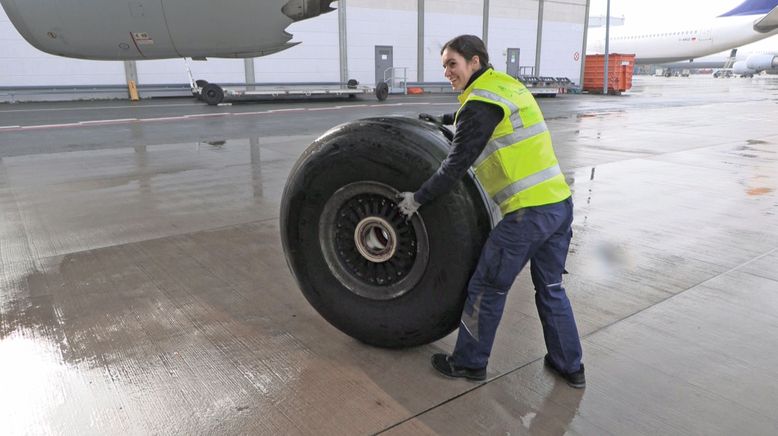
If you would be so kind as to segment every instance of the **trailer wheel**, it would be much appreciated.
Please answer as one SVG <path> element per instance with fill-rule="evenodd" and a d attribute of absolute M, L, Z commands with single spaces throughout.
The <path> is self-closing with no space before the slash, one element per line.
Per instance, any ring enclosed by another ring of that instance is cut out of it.
<path fill-rule="evenodd" d="M 379 101 L 382 101 L 386 100 L 389 94 L 389 88 L 387 83 L 383 82 L 376 85 L 375 92 L 376 96 Z"/>
<path fill-rule="evenodd" d="M 476 265 L 482 245 L 491 229 L 493 216 L 480 186 L 470 175 L 459 182 L 450 193 L 427 204 L 408 222 L 396 207 L 398 192 L 416 190 L 438 167 L 447 154 L 449 139 L 438 127 L 410 118 L 374 118 L 354 121 L 334 128 L 310 145 L 293 168 L 284 191 L 281 208 L 281 235 L 287 261 L 305 297 L 322 316 L 341 331 L 365 343 L 390 348 L 414 346 L 439 339 L 457 328 L 465 299 L 467 282 Z"/>
<path fill-rule="evenodd" d="M 352 89 L 356 89 L 359 82 L 355 79 L 349 79 L 347 82 L 347 88 Z"/>
<path fill-rule="evenodd" d="M 209 82 L 207 80 L 199 79 L 195 81 L 196 86 L 202 88 L 206 86 Z"/>
<path fill-rule="evenodd" d="M 222 102 L 224 97 L 224 93 L 223 89 L 219 86 L 212 83 L 208 83 L 202 88 L 201 93 L 201 99 L 209 105 L 217 105 Z"/>

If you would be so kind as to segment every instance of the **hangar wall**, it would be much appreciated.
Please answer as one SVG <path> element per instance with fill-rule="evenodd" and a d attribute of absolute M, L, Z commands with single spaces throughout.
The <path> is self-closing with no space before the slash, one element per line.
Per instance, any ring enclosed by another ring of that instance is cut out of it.
<path fill-rule="evenodd" d="M 375 45 L 393 46 L 394 67 L 407 67 L 408 81 L 417 81 L 420 68 L 425 82 L 444 82 L 439 56 L 441 46 L 453 36 L 464 33 L 483 35 L 484 0 L 428 0 L 424 2 L 423 43 L 424 65 L 418 67 L 418 0 L 399 0 L 391 2 L 380 0 L 346 0 L 348 76 L 366 84 L 375 83 Z M 124 85 L 126 80 L 123 62 L 114 61 L 92 61 L 62 58 L 38 51 L 23 39 L 0 7 L 0 88 L 40 86 L 59 87 L 63 86 Z M 294 23 L 287 29 L 300 44 L 288 50 L 253 60 L 256 83 L 336 82 L 340 80 L 338 12 L 332 12 L 310 20 Z M 543 5 L 543 26 L 540 69 L 541 75 L 570 77 L 574 82 L 579 83 L 581 53 L 587 0 L 544 0 Z M 508 48 L 520 48 L 520 65 L 535 66 L 539 0 L 490 0 L 487 37 L 491 62 L 497 70 L 505 71 Z M 139 85 L 187 83 L 188 79 L 183 59 L 136 61 Z M 244 60 L 240 59 L 209 59 L 209 61 L 189 61 L 194 76 L 218 83 L 246 83 Z"/>
<path fill-rule="evenodd" d="M 76 85 L 74 86 L 124 84 L 124 68 L 122 62 L 108 62 L 77 60 L 50 55 L 42 52 L 30 45 L 18 32 L 10 21 L 2 7 L 0 7 L 0 87 L 45 86 Z"/>

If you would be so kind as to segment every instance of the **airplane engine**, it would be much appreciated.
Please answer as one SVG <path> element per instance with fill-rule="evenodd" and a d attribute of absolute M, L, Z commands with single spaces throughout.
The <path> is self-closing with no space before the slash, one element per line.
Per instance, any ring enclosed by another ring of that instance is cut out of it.
<path fill-rule="evenodd" d="M 742 76 L 752 76 L 758 72 L 752 69 L 748 68 L 746 61 L 738 61 L 733 64 L 732 70 L 734 74 Z"/>
<path fill-rule="evenodd" d="M 198 58 L 212 57 L 241 58 L 262 56 L 286 49 L 296 44 L 289 42 L 293 35 L 284 30 L 292 23 L 331 11 L 330 4 L 333 0 L 70 0 L 0 0 L 12 23 L 30 44 L 47 53 L 69 57 L 100 60 L 131 60 L 187 57 Z"/>
<path fill-rule="evenodd" d="M 761 54 L 757 55 L 752 55 L 747 58 L 746 63 L 747 68 L 757 71 L 769 70 L 778 68 L 778 56 L 771 54 Z"/>

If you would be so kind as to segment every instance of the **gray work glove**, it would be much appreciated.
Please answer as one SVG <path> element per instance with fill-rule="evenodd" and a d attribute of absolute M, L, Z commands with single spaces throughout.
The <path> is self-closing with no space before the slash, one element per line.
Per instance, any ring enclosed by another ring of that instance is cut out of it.
<path fill-rule="evenodd" d="M 417 116 L 420 120 L 440 125 L 444 125 L 444 121 L 443 116 L 436 116 L 429 114 L 425 113 L 421 113 Z"/>
<path fill-rule="evenodd" d="M 421 205 L 415 200 L 413 192 L 403 192 L 397 195 L 397 197 L 401 201 L 398 203 L 398 207 L 401 213 L 405 215 L 407 219 L 410 219 L 414 213 L 416 213 L 418 209 Z"/>

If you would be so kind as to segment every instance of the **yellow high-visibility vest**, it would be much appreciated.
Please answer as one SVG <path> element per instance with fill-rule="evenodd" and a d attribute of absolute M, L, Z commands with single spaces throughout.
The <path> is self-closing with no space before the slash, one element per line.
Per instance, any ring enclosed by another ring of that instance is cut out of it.
<path fill-rule="evenodd" d="M 479 77 L 458 97 L 462 106 L 469 101 L 482 101 L 500 106 L 503 110 L 503 118 L 494 131 L 485 148 L 473 166 L 477 178 L 489 195 L 499 206 L 503 215 L 521 208 L 555 203 L 567 199 L 571 193 L 553 150 L 551 137 L 537 102 L 525 86 L 509 75 L 489 69 Z"/>

